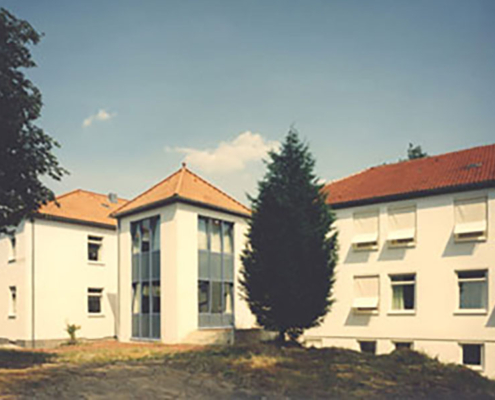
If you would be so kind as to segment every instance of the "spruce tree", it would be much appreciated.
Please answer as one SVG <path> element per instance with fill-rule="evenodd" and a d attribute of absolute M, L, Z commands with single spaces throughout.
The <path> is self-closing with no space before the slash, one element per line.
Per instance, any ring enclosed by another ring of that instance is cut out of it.
<path fill-rule="evenodd" d="M 292 340 L 297 339 L 306 329 L 320 325 L 332 304 L 331 292 L 334 280 L 334 268 L 336 263 L 337 233 L 331 228 L 335 218 L 333 213 L 325 201 L 325 196 L 314 172 L 315 161 L 310 152 L 307 145 L 301 142 L 296 131 L 291 128 L 279 152 L 270 152 L 265 176 L 258 184 L 258 198 L 251 198 L 252 206 L 252 214 L 247 235 L 248 241 L 242 255 L 243 268 L 241 272 L 240 282 L 243 295 L 259 325 L 268 330 L 279 332 L 278 339 L 284 343 L 286 335 Z"/>

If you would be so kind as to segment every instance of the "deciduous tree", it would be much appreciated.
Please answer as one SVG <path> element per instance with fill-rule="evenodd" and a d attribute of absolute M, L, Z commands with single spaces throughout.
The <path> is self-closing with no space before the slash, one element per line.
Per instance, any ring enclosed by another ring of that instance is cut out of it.
<path fill-rule="evenodd" d="M 52 151 L 59 144 L 33 122 L 39 118 L 42 105 L 41 91 L 24 75 L 24 70 L 35 66 L 28 46 L 37 44 L 42 36 L 26 21 L 18 19 L 5 9 L 1 7 L 0 12 L 0 232 L 4 232 L 18 224 L 22 219 L 31 215 L 42 205 L 55 198 L 53 192 L 43 184 L 40 177 L 47 176 L 59 181 L 66 172 L 60 165 Z"/>

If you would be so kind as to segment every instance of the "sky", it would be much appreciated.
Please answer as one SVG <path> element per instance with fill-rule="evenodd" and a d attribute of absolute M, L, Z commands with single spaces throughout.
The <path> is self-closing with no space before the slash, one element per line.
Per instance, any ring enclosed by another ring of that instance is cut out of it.
<path fill-rule="evenodd" d="M 256 196 L 256 182 L 264 175 L 267 152 L 277 148 L 293 124 L 316 158 L 316 175 L 328 182 L 367 168 L 404 158 L 410 141 L 432 155 L 495 142 L 495 1 L 489 0 L 341 0 L 250 0 L 110 1 L 0 0 L 0 4 L 19 18 L 29 21 L 45 37 L 31 50 L 38 67 L 25 71 L 30 79 L 42 90 L 44 106 L 38 124 L 62 145 L 55 153 L 70 174 L 61 182 L 45 181 L 58 195 L 78 187 L 102 193 L 114 192 L 129 200 L 179 169 L 184 160 L 190 169 L 249 206 L 245 193 Z"/>

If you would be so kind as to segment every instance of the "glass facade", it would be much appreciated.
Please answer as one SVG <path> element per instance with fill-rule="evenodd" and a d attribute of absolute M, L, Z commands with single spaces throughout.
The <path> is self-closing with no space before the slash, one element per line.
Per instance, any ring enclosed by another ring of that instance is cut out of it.
<path fill-rule="evenodd" d="M 160 216 L 156 216 L 131 223 L 132 249 L 132 338 L 156 339 L 160 339 L 160 299 L 161 295 L 160 262 Z"/>
<path fill-rule="evenodd" d="M 233 326 L 233 289 L 234 269 L 233 224 L 215 219 L 203 217 L 198 217 L 198 295 L 199 327 L 226 327 Z"/>

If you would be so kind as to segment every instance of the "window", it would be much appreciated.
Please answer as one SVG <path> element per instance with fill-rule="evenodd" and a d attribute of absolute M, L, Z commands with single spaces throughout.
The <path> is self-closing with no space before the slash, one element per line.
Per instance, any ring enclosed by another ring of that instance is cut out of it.
<path fill-rule="evenodd" d="M 484 346 L 481 344 L 461 344 L 462 354 L 462 364 L 468 366 L 481 369 L 483 366 L 484 350 Z"/>
<path fill-rule="evenodd" d="M 359 341 L 360 351 L 364 353 L 375 354 L 376 354 L 376 341 Z"/>
<path fill-rule="evenodd" d="M 395 348 L 395 350 L 412 350 L 413 346 L 413 343 L 411 342 L 394 342 Z"/>
<path fill-rule="evenodd" d="M 88 313 L 91 314 L 101 314 L 102 312 L 102 297 L 103 289 L 99 288 L 88 288 Z"/>
<path fill-rule="evenodd" d="M 472 271 L 457 271 L 458 278 L 459 294 L 459 309 L 464 310 L 486 310 L 487 306 L 487 270 L 474 270 Z"/>
<path fill-rule="evenodd" d="M 17 313 L 17 291 L 15 286 L 10 286 L 12 287 L 9 287 L 10 294 L 9 309 L 9 318 L 15 318 Z"/>
<path fill-rule="evenodd" d="M 354 250 L 374 250 L 378 248 L 378 211 L 371 212 L 359 213 L 354 214 L 354 236 L 352 240 L 352 245 Z"/>
<path fill-rule="evenodd" d="M 198 323 L 200 327 L 220 327 L 233 325 L 233 289 L 234 271 L 233 224 L 225 221 L 203 217 L 198 217 L 198 305 L 199 319 Z"/>
<path fill-rule="evenodd" d="M 392 290 L 392 310 L 396 311 L 405 310 L 415 310 L 415 274 L 405 274 L 401 275 L 390 275 Z"/>
<path fill-rule="evenodd" d="M 16 238 L 14 234 L 12 234 L 8 236 L 8 262 L 10 263 L 15 261 L 16 259 Z"/>
<path fill-rule="evenodd" d="M 102 237 L 94 236 L 88 236 L 88 260 L 91 261 L 98 262 L 102 261 L 102 243 L 103 239 Z"/>
<path fill-rule="evenodd" d="M 161 301 L 160 232 L 160 216 L 155 216 L 130 223 L 131 225 L 132 249 L 132 284 L 131 288 L 132 292 L 132 338 L 159 339 L 161 335 Z"/>
<path fill-rule="evenodd" d="M 414 246 L 416 238 L 416 207 L 400 207 L 402 208 L 389 209 L 388 214 L 388 228 L 389 230 L 387 238 L 388 245 L 391 247 L 409 247 Z"/>
<path fill-rule="evenodd" d="M 464 200 L 459 200 L 454 203 L 455 213 L 455 217 L 454 238 L 456 242 L 477 241 L 482 241 L 487 239 L 487 198 L 477 198 L 476 199 Z"/>
<path fill-rule="evenodd" d="M 379 276 L 358 276 L 354 278 L 354 299 L 352 307 L 358 311 L 374 311 L 378 310 L 379 296 Z"/>

